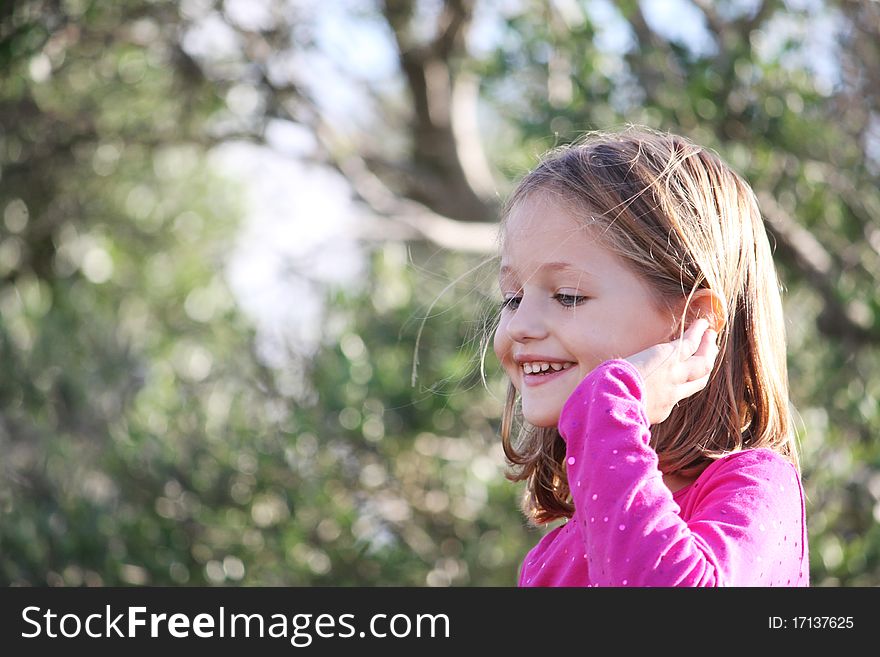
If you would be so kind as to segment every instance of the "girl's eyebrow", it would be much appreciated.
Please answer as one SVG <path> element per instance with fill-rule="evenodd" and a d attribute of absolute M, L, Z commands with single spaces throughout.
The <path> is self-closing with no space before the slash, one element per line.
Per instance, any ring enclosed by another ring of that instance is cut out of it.
<path fill-rule="evenodd" d="M 538 269 L 539 272 L 549 271 L 553 272 L 572 273 L 589 277 L 591 274 L 576 267 L 572 264 L 567 262 L 556 261 L 542 264 Z M 515 269 L 507 265 L 503 265 L 499 271 L 499 278 L 503 279 L 513 274 Z"/>

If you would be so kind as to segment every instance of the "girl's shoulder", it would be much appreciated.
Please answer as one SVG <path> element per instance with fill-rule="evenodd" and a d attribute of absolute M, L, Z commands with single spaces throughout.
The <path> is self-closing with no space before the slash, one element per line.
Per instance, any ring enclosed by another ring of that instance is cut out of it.
<path fill-rule="evenodd" d="M 800 477 L 796 466 L 785 456 L 769 448 L 762 447 L 742 450 L 728 454 L 713 461 L 695 480 L 695 484 L 731 478 L 741 480 L 751 480 L 755 482 L 783 482 L 788 481 L 799 484 Z"/>
<path fill-rule="evenodd" d="M 717 459 L 716 463 L 723 462 L 729 464 L 736 461 L 737 465 L 754 464 L 787 465 L 794 466 L 785 456 L 770 448 L 764 447 L 751 448 L 733 452 Z"/>
<path fill-rule="evenodd" d="M 696 480 L 675 498 L 681 507 L 683 518 L 690 519 L 718 512 L 728 522 L 737 517 L 745 524 L 757 526 L 763 523 L 768 527 L 784 518 L 803 521 L 805 495 L 797 467 L 783 455 L 769 448 L 752 448 L 726 455 L 712 462 Z"/>

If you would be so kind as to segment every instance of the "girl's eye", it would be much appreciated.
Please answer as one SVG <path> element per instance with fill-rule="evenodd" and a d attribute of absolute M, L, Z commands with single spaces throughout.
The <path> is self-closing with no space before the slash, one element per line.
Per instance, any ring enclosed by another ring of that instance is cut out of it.
<path fill-rule="evenodd" d="M 568 307 L 573 307 L 581 304 L 587 297 L 579 295 L 575 295 L 569 294 L 557 293 L 554 298 L 558 300 L 561 305 Z"/>
<path fill-rule="evenodd" d="M 519 305 L 521 297 L 510 297 L 505 299 L 501 303 L 501 310 L 510 309 L 516 309 Z"/>

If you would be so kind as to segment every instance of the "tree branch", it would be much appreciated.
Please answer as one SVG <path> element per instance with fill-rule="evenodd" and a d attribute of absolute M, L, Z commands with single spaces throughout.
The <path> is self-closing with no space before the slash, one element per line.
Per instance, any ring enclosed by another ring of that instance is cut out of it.
<path fill-rule="evenodd" d="M 450 250 L 487 254 L 495 252 L 498 226 L 495 222 L 463 222 L 445 217 L 416 202 L 398 197 L 368 168 L 361 157 L 352 155 L 334 164 L 350 183 L 358 198 L 370 208 L 374 216 L 364 221 L 361 230 L 361 237 L 365 239 L 385 241 L 389 239 L 424 240 Z"/>
<path fill-rule="evenodd" d="M 410 26 L 415 14 L 411 0 L 385 0 L 383 12 L 397 42 L 399 62 L 412 97 L 414 112 L 409 126 L 412 148 L 412 162 L 410 167 L 413 179 L 405 194 L 441 215 L 467 221 L 482 221 L 494 215 L 496 209 L 493 197 L 494 185 L 475 129 L 478 94 L 471 92 L 475 83 L 455 70 L 454 61 L 465 54 L 465 35 L 472 18 L 473 0 L 446 0 L 440 14 L 434 37 L 426 43 L 413 43 Z"/>

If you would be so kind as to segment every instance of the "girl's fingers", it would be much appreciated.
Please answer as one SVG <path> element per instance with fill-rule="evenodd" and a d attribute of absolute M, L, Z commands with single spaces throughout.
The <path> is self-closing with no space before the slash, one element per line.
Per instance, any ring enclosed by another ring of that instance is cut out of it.
<path fill-rule="evenodd" d="M 678 387 L 678 392 L 679 400 L 682 400 L 695 394 L 707 386 L 711 375 L 707 374 L 706 375 L 693 381 L 690 381 Z"/>
<path fill-rule="evenodd" d="M 699 346 L 694 355 L 695 357 L 704 359 L 710 363 L 714 362 L 718 352 L 717 337 L 717 333 L 712 329 L 708 329 L 703 335 Z"/>
<path fill-rule="evenodd" d="M 693 356 L 699 349 L 703 343 L 705 335 L 709 326 L 708 320 L 701 317 L 696 320 L 684 333 L 680 341 L 684 356 L 687 357 Z"/>
<path fill-rule="evenodd" d="M 716 342 L 717 338 L 717 334 L 714 330 L 710 329 L 702 334 L 700 343 L 693 356 L 687 360 L 686 364 L 688 372 L 688 381 L 698 379 L 711 373 L 718 353 L 718 348 Z"/>

